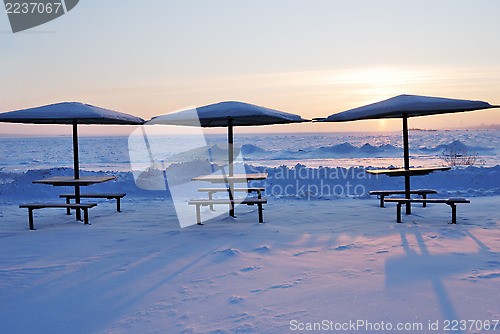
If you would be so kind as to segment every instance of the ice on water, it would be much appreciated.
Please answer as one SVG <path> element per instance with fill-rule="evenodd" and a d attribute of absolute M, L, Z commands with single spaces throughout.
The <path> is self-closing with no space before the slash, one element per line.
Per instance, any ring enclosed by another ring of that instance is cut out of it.
<path fill-rule="evenodd" d="M 293 166 L 298 163 L 312 167 L 323 166 L 327 167 L 374 166 L 379 167 L 398 166 L 402 164 L 402 152 L 401 133 L 396 131 L 375 133 L 323 133 L 301 134 L 235 134 L 235 146 L 242 149 L 243 157 L 248 163 L 264 166 Z M 485 166 L 494 166 L 499 164 L 500 144 L 500 130 L 487 130 L 473 131 L 410 131 L 410 152 L 413 166 L 433 166 L 442 164 L 442 154 L 445 149 L 453 146 L 464 149 L 470 154 L 478 154 L 477 164 Z M 27 170 L 73 166 L 71 137 L 56 137 L 54 138 L 0 138 L 0 167 L 5 171 L 23 172 Z M 92 171 L 106 170 L 111 171 L 130 171 L 130 155 L 134 152 L 129 152 L 128 137 L 80 137 L 80 169 Z M 166 154 L 178 150 L 185 143 L 190 141 L 190 136 L 168 136 L 168 144 L 156 146 Z M 227 150 L 226 135 L 206 135 L 207 142 L 216 149 Z M 134 163 L 147 165 L 150 161 L 134 161 Z"/>

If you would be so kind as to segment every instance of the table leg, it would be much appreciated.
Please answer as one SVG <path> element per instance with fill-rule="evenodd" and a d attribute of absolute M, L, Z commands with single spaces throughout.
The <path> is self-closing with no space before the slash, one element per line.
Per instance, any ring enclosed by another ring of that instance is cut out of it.
<path fill-rule="evenodd" d="M 67 211 L 67 215 L 71 215 L 71 210 L 68 206 Z M 66 197 L 66 204 L 70 204 L 70 198 L 68 197 Z"/>
<path fill-rule="evenodd" d="M 451 206 L 452 212 L 452 224 L 456 224 L 456 205 L 454 203 L 450 203 L 452 204 L 448 204 Z"/>
<path fill-rule="evenodd" d="M 33 218 L 33 210 L 32 208 L 28 208 L 29 218 L 29 229 L 32 230 L 36 230 L 34 229 Z"/>
<path fill-rule="evenodd" d="M 75 186 L 75 202 L 76 204 L 80 204 L 80 188 L 79 186 Z M 82 221 L 81 212 L 81 211 L 78 207 L 76 210 L 76 220 Z"/>
<path fill-rule="evenodd" d="M 211 201 L 213 198 L 213 192 L 208 192 L 209 200 Z M 214 208 L 213 204 L 210 204 L 209 207 L 211 211 L 215 211 Z"/>
<path fill-rule="evenodd" d="M 199 225 L 203 225 L 201 221 L 201 214 L 200 209 L 201 205 L 200 204 L 196 204 L 196 210 L 197 224 Z"/>
<path fill-rule="evenodd" d="M 229 198 L 231 202 L 230 206 L 230 210 L 229 214 L 231 217 L 235 217 L 234 208 L 234 200 L 233 195 L 234 183 L 230 182 L 228 184 L 228 190 Z"/>
<path fill-rule="evenodd" d="M 262 203 L 258 203 L 258 207 L 259 219 L 259 223 L 263 223 L 264 222 L 263 219 L 263 208 Z"/>
<path fill-rule="evenodd" d="M 88 210 L 88 208 L 85 208 L 83 209 L 84 213 L 84 224 L 88 224 L 89 226 Z"/>
<path fill-rule="evenodd" d="M 397 223 L 401 223 L 401 207 L 402 203 L 400 202 L 398 202 L 397 205 Z"/>

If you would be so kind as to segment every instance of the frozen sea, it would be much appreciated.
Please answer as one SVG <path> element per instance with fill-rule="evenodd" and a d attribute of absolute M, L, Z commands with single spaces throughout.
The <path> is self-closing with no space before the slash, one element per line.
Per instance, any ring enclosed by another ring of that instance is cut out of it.
<path fill-rule="evenodd" d="M 294 166 L 298 163 L 313 168 L 321 166 L 328 167 L 336 167 L 369 166 L 378 167 L 401 166 L 403 162 L 402 137 L 401 132 L 361 133 L 317 133 L 295 134 L 239 134 L 235 132 L 235 146 L 241 148 L 242 156 L 247 163 L 256 166 Z M 412 166 L 440 166 L 446 164 L 443 158 L 443 153 L 448 153 L 452 149 L 459 153 L 475 157 L 474 165 L 478 166 L 491 167 L 500 164 L 500 130 L 462 130 L 458 131 L 410 131 L 410 152 Z M 4 172 L 24 172 L 35 169 L 46 169 L 62 167 L 73 168 L 72 137 L 58 137 L 26 138 L 0 138 L 0 169 Z M 125 136 L 105 137 L 79 137 L 80 169 L 90 171 L 130 171 L 131 167 L 129 149 L 136 149 L 129 145 L 130 138 Z M 152 137 L 158 141 L 159 154 L 168 155 L 173 146 L 177 152 L 184 144 L 200 139 L 187 136 Z M 205 135 L 206 142 L 210 145 L 226 145 L 226 135 Z M 135 166 L 148 165 L 148 160 L 134 161 Z"/>
<path fill-rule="evenodd" d="M 238 173 L 251 172 L 268 172 L 268 178 L 263 182 L 252 182 L 253 186 L 265 187 L 267 198 L 304 198 L 309 199 L 368 198 L 370 190 L 402 189 L 404 180 L 398 177 L 376 176 L 365 173 L 365 169 L 393 167 L 402 167 L 403 160 L 401 132 L 376 133 L 244 134 L 235 133 L 235 145 L 246 163 L 244 168 L 241 159 L 235 166 Z M 214 172 L 216 167 L 227 163 L 227 139 L 225 135 L 208 135 L 144 136 L 140 130 L 138 136 L 92 137 L 79 138 L 80 168 L 82 175 L 106 175 L 118 177 L 112 182 L 93 186 L 91 190 L 110 192 L 122 191 L 129 195 L 148 196 L 170 196 L 171 189 L 187 198 L 197 198 L 202 195 L 196 189 L 202 185 L 190 181 L 192 177 Z M 436 189 L 439 196 L 478 197 L 500 195 L 500 168 L 499 157 L 500 131 L 410 131 L 411 166 L 447 166 L 443 153 L 453 153 L 474 159 L 474 164 L 453 166 L 451 171 L 433 173 L 427 176 L 412 177 L 411 185 L 412 189 Z M 35 185 L 32 181 L 52 176 L 73 176 L 72 137 L 39 138 L 0 138 L 0 197 L 10 200 L 17 198 L 45 198 L 59 194 L 61 190 L 54 187 Z M 179 188 L 171 187 L 184 184 Z"/>

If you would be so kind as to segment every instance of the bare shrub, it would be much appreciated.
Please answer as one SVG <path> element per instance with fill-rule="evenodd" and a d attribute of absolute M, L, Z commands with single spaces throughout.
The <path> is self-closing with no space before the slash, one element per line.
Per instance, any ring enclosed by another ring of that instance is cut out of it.
<path fill-rule="evenodd" d="M 469 152 L 465 149 L 459 149 L 451 147 L 450 149 L 445 149 L 442 153 L 441 158 L 446 166 L 471 166 L 481 162 L 478 158 L 478 153 Z"/>

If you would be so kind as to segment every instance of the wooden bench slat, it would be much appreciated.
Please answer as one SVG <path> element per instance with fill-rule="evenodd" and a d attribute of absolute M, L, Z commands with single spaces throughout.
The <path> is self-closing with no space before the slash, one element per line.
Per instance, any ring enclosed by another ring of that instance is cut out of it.
<path fill-rule="evenodd" d="M 80 194 L 81 199 L 82 198 L 113 198 L 118 197 L 122 198 L 127 194 L 125 193 L 86 193 L 84 194 Z M 73 198 L 77 197 L 74 195 L 76 194 L 62 194 L 58 196 L 62 198 L 68 197 Z"/>
<path fill-rule="evenodd" d="M 262 192 L 265 191 L 265 188 L 259 187 L 241 187 L 237 188 L 232 188 L 233 192 L 245 192 L 250 194 L 252 192 L 257 192 L 257 197 L 258 199 L 262 199 Z M 201 192 L 208 192 L 209 201 L 213 199 L 213 195 L 214 193 L 225 192 L 225 193 L 229 192 L 229 188 L 228 187 L 224 187 L 224 188 L 219 187 L 217 188 L 199 188 L 198 191 Z M 214 211 L 214 209 L 213 204 L 210 204 L 210 210 Z M 232 198 L 231 194 L 229 194 L 230 196 L 228 197 Z"/>
<path fill-rule="evenodd" d="M 384 201 L 386 196 L 389 196 L 393 194 L 405 194 L 405 190 L 379 190 L 377 191 L 370 191 L 369 195 L 377 195 L 380 200 L 380 207 L 384 207 Z M 419 195 L 423 197 L 423 199 L 426 199 L 428 194 L 437 194 L 437 191 L 432 189 L 419 189 L 415 190 L 410 190 L 410 194 L 415 194 Z M 426 207 L 426 202 L 423 202 L 423 207 Z"/>
<path fill-rule="evenodd" d="M 201 192 L 225 192 L 229 191 L 229 188 L 199 188 L 198 191 Z M 265 188 L 257 187 L 250 187 L 246 188 L 233 188 L 233 191 L 265 191 Z"/>
<path fill-rule="evenodd" d="M 470 203 L 470 200 L 468 200 L 464 198 L 458 198 L 438 199 L 420 199 L 414 198 L 416 199 L 396 198 L 389 198 L 384 201 L 391 202 L 416 202 L 420 203 L 424 202 L 431 203 Z"/>
<path fill-rule="evenodd" d="M 236 204 L 258 205 L 259 223 L 263 223 L 263 215 L 262 211 L 263 211 L 262 205 L 267 203 L 267 199 L 250 199 L 236 199 L 232 200 L 226 199 L 209 199 L 191 200 L 187 203 L 190 205 L 196 205 L 196 209 L 197 223 L 199 225 L 203 225 L 201 221 L 201 215 L 200 206 L 211 206 L 215 204 L 222 204 L 231 205 L 231 208 Z"/>
<path fill-rule="evenodd" d="M 121 212 L 121 206 L 120 199 L 124 197 L 127 193 L 83 193 L 85 194 L 80 194 L 80 198 L 99 198 L 112 199 L 116 199 L 116 207 L 117 212 Z M 64 198 L 66 199 L 66 203 L 69 204 L 71 199 L 75 199 L 76 198 L 75 194 L 63 194 L 59 195 L 60 198 Z M 69 209 L 68 207 L 67 214 L 69 215 L 71 214 Z"/>
<path fill-rule="evenodd" d="M 61 203 L 35 203 L 31 204 L 23 204 L 18 206 L 21 208 L 73 208 L 91 208 L 98 205 L 96 204 L 98 203 L 81 203 L 77 204 L 73 203 L 69 204 Z"/>
<path fill-rule="evenodd" d="M 257 204 L 262 203 L 260 204 L 265 204 L 267 203 L 267 199 L 236 199 L 232 200 L 226 199 L 217 199 L 207 200 L 204 199 L 200 200 L 190 200 L 188 204 L 191 205 L 199 204 L 204 206 L 212 204 Z"/>
<path fill-rule="evenodd" d="M 84 212 L 84 224 L 89 224 L 88 214 L 88 210 L 93 207 L 97 206 L 97 203 L 77 203 L 79 204 L 73 203 L 68 204 L 60 203 L 32 203 L 28 204 L 22 204 L 18 207 L 28 209 L 29 219 L 29 229 L 34 231 L 33 214 L 33 210 L 47 208 L 56 208 L 77 209 L 82 209 Z"/>
<path fill-rule="evenodd" d="M 452 224 L 456 224 L 456 204 L 461 203 L 470 203 L 470 200 L 463 198 L 456 197 L 452 197 L 447 199 L 417 199 L 395 198 L 390 198 L 385 200 L 391 202 L 397 202 L 397 207 L 396 205 L 397 211 L 396 213 L 397 217 L 397 222 L 401 224 L 401 205 L 414 202 L 433 203 L 442 203 L 446 204 L 450 206 L 452 210 Z"/>
<path fill-rule="evenodd" d="M 370 195 L 392 194 L 405 194 L 405 190 L 379 190 L 375 191 L 370 191 Z M 437 191 L 432 189 L 420 189 L 416 190 L 412 190 L 411 189 L 410 194 L 424 194 L 422 193 L 429 194 L 437 194 Z"/>

